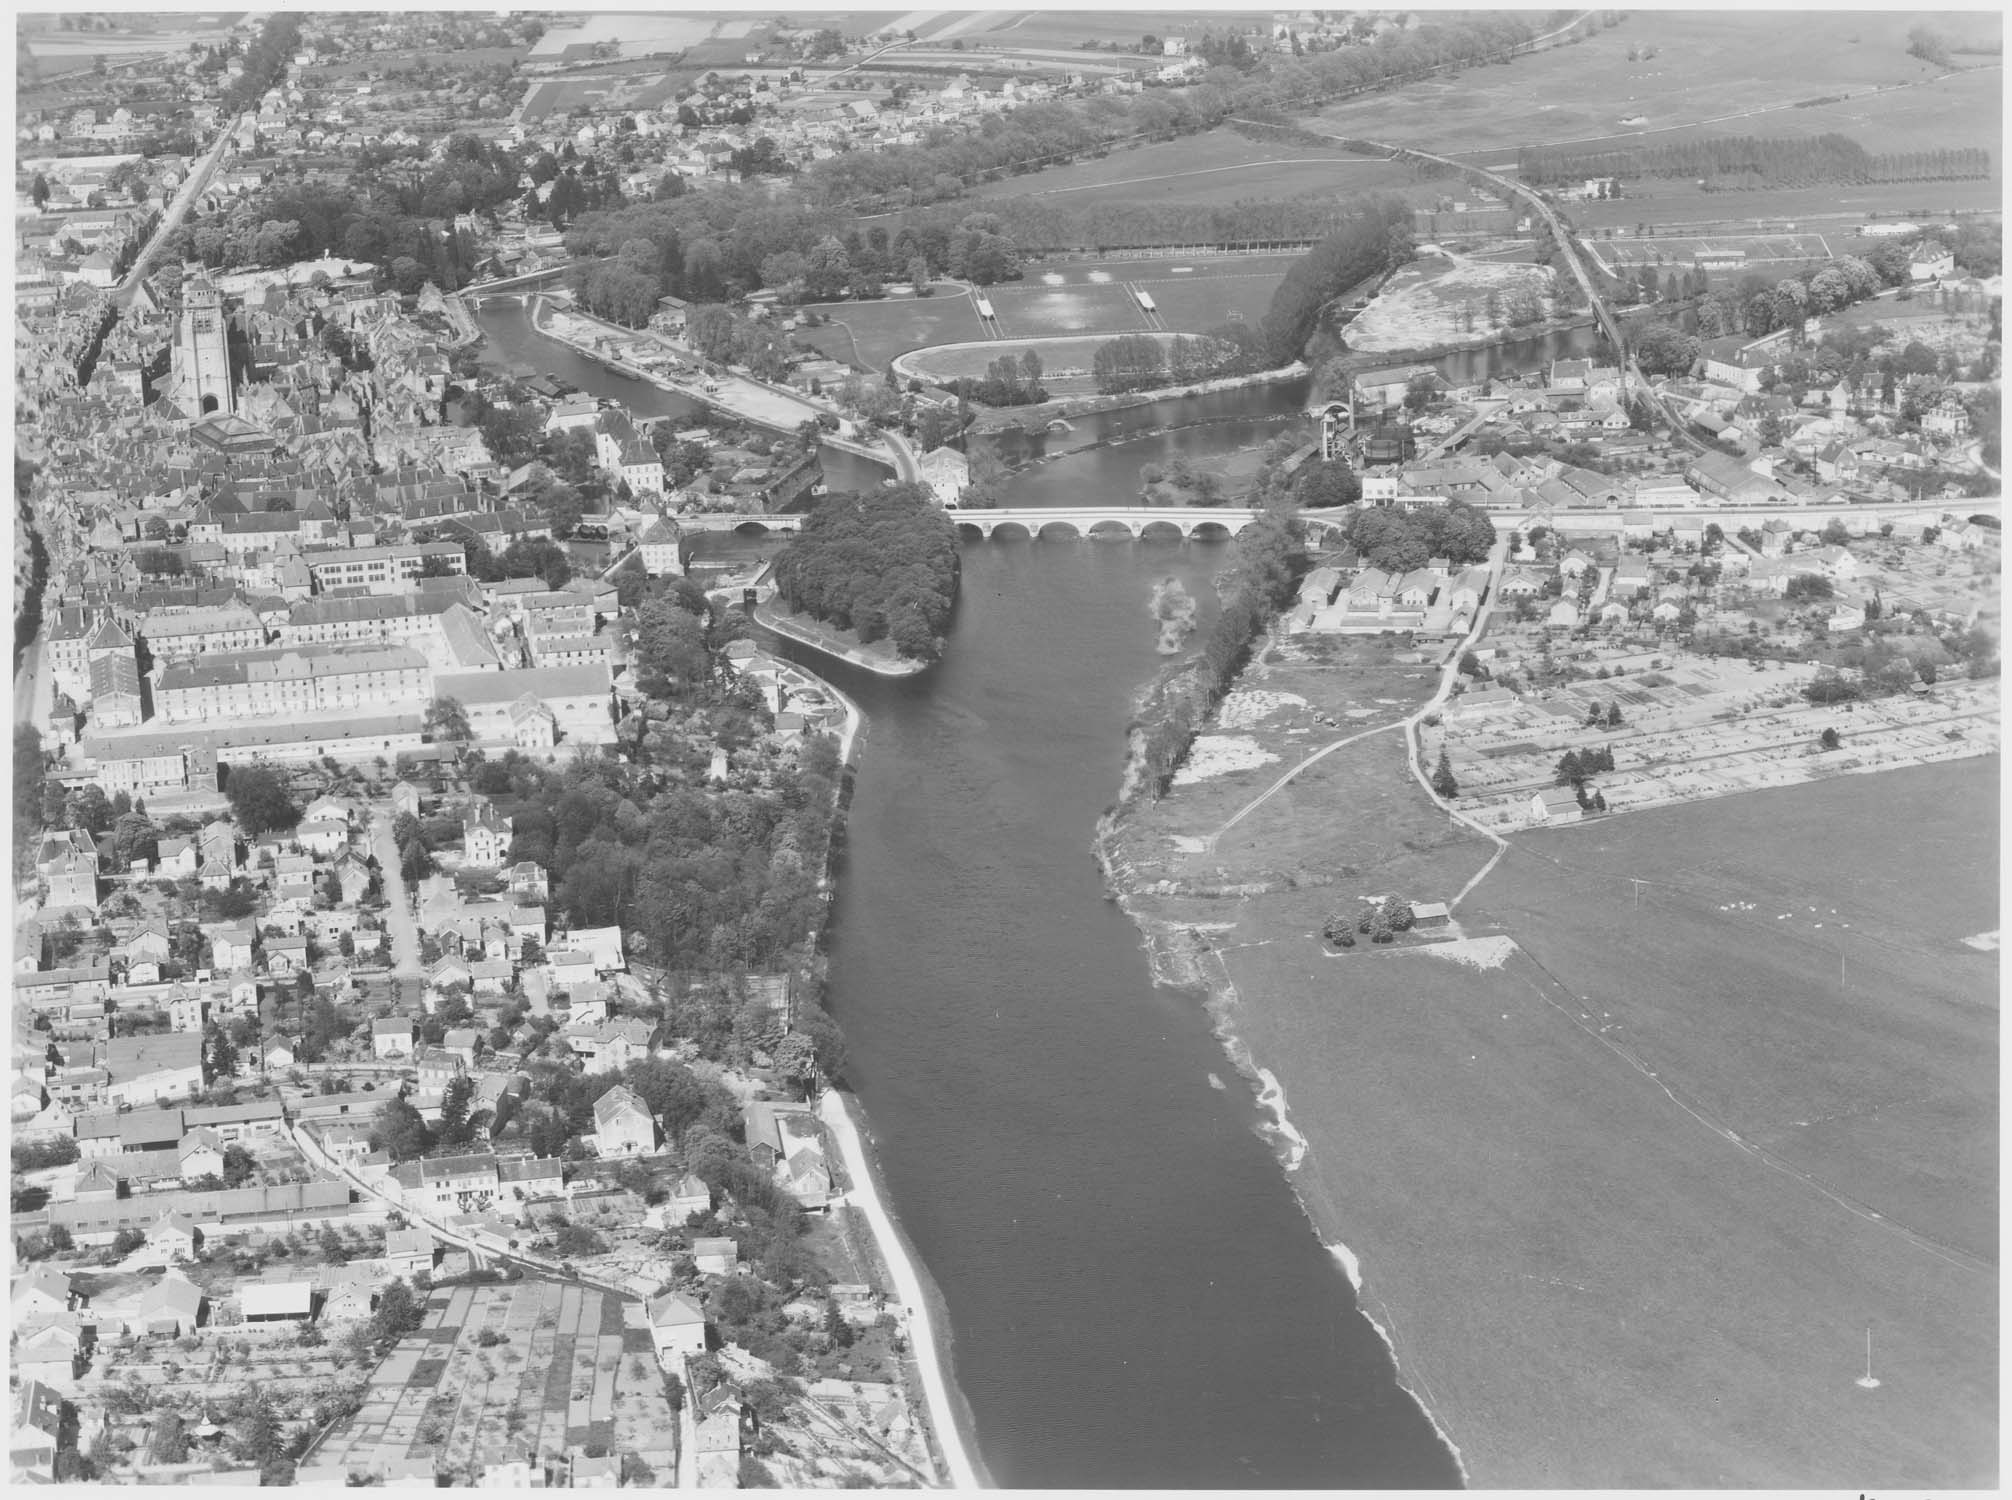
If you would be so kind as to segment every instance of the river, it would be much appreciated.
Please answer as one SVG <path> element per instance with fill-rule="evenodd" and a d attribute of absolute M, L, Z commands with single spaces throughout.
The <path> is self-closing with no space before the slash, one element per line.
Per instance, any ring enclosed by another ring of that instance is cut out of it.
<path fill-rule="evenodd" d="M 1134 693 L 1162 663 L 1147 602 L 1155 582 L 1176 576 L 1212 617 L 1211 577 L 1231 560 L 1227 543 L 1004 541 L 966 544 L 961 596 L 942 664 L 915 678 L 885 681 L 783 642 L 777 649 L 831 680 L 864 708 L 867 722 L 830 931 L 832 1009 L 847 1035 L 850 1081 L 865 1109 L 892 1204 L 947 1310 L 953 1372 L 991 1480 L 1014 1487 L 1450 1487 L 1459 1471 L 1294 1199 L 1251 1093 L 1231 1069 L 1196 996 L 1154 987 L 1136 928 L 1107 897 L 1089 845 L 1095 822 L 1118 792 Z M 1018 448 L 1008 505 L 1132 501 L 1142 463 L 1213 456 L 1265 441 L 1302 409 L 1304 385 L 1242 391 L 1097 416 Z M 490 308 L 482 320 L 499 352 L 648 413 L 682 407 L 676 397 L 604 373 L 528 330 L 520 310 Z"/>
<path fill-rule="evenodd" d="M 955 1379 L 969 1405 L 977 1449 L 994 1482 L 1014 1487 L 1450 1486 L 1458 1473 L 1291 1194 L 1249 1091 L 1231 1070 L 1196 996 L 1154 987 L 1136 928 L 1106 896 L 1089 848 L 1093 824 L 1118 791 L 1134 692 L 1161 664 L 1147 602 L 1154 583 L 1175 576 L 1213 614 L 1211 576 L 1230 561 L 1228 544 L 1023 541 L 967 544 L 960 601 L 943 664 L 921 677 L 893 683 L 790 650 L 859 701 L 868 720 L 831 932 L 831 1005 L 848 1038 L 850 1080 L 869 1114 L 890 1196 L 947 1309 Z M 1005 503 L 1038 506 L 1131 496 L 1141 463 L 1212 455 L 1265 440 L 1298 410 L 1304 392 L 1258 390 L 1091 418 L 1039 445 L 1068 449 L 1018 473 Z"/>

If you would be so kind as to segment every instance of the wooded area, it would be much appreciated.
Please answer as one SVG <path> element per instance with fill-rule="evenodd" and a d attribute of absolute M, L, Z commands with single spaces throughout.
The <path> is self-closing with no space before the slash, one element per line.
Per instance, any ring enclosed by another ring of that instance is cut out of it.
<path fill-rule="evenodd" d="M 775 576 L 779 592 L 792 611 L 802 611 L 855 633 L 863 643 L 888 638 L 903 656 L 924 660 L 939 658 L 955 598 L 959 569 L 955 528 L 926 485 L 906 484 L 869 492 L 829 496 L 815 508 L 776 559 Z"/>

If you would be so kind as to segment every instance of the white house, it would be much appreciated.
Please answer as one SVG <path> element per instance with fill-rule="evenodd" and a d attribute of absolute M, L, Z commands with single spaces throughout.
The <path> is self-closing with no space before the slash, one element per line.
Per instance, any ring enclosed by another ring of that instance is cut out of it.
<path fill-rule="evenodd" d="M 918 462 L 918 474 L 921 481 L 930 485 L 937 504 L 947 507 L 955 506 L 970 481 L 970 464 L 963 454 L 947 447 L 938 447 L 923 455 Z"/>
<path fill-rule="evenodd" d="M 706 1321 L 701 1309 L 676 1292 L 666 1292 L 648 1301 L 647 1310 L 651 1338 L 661 1364 L 668 1369 L 681 1369 L 684 1357 L 704 1354 L 706 1345 Z"/>

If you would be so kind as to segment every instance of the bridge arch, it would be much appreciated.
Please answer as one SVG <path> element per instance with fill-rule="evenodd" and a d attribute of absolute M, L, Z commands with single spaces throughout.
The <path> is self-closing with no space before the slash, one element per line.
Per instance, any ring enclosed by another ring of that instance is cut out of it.
<path fill-rule="evenodd" d="M 1090 522 L 1085 533 L 1090 539 L 1136 538 L 1139 530 L 1135 524 L 1117 517 L 1103 517 Z"/>
<path fill-rule="evenodd" d="M 1066 517 L 1037 522 L 1030 528 L 1035 538 L 1046 538 L 1052 530 L 1065 530 L 1070 539 L 1079 539 L 1083 533 L 1083 524 L 1073 517 Z"/>
<path fill-rule="evenodd" d="M 1000 539 L 1005 538 L 1033 540 L 1036 535 L 1035 529 L 1029 523 L 1017 520 L 1007 520 L 994 523 L 985 532 L 987 539 Z"/>
<path fill-rule="evenodd" d="M 1190 524 L 1185 533 L 1189 539 L 1218 540 L 1230 538 L 1243 528 L 1220 520 L 1198 520 Z"/>
<path fill-rule="evenodd" d="M 1162 539 L 1170 537 L 1186 540 L 1190 533 L 1176 521 L 1168 518 L 1156 518 L 1145 522 L 1138 527 L 1134 534 L 1142 539 L 1149 538 Z"/>
<path fill-rule="evenodd" d="M 751 518 L 737 522 L 733 527 L 733 533 L 743 535 L 766 535 L 773 529 L 768 522 Z"/>

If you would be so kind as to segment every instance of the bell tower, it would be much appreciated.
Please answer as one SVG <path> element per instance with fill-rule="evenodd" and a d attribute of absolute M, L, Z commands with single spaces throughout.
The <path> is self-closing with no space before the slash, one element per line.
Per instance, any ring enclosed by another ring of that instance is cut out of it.
<path fill-rule="evenodd" d="M 196 276 L 185 283 L 182 312 L 174 360 L 175 389 L 179 397 L 198 418 L 233 413 L 235 408 L 223 298 L 206 276 Z"/>

